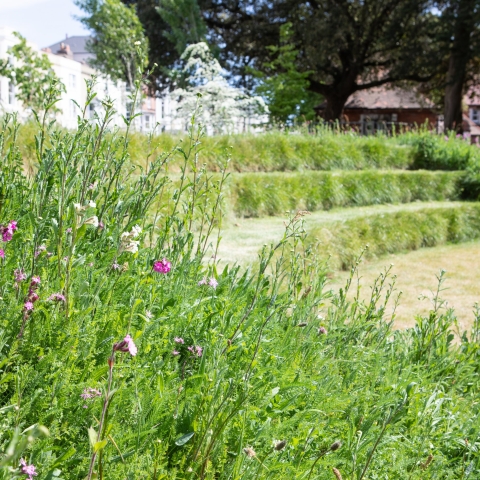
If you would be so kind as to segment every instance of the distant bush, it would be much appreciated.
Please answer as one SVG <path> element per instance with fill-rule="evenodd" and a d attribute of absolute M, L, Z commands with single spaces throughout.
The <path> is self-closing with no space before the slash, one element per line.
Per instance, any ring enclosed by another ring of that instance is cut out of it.
<path fill-rule="evenodd" d="M 359 217 L 341 222 L 333 222 L 309 232 L 308 241 L 311 245 L 316 245 L 321 256 L 326 259 L 330 257 L 330 266 L 333 268 L 350 269 L 363 248 L 368 245 L 365 255 L 367 259 L 390 253 L 397 253 L 449 243 L 458 243 L 480 238 L 480 204 L 464 203 L 466 204 L 453 204 L 448 208 L 427 208 L 415 211 L 406 211 Z"/>
<path fill-rule="evenodd" d="M 461 185 L 464 174 L 460 172 L 394 171 L 369 170 L 365 171 L 321 172 L 316 171 L 305 173 L 253 173 L 235 174 L 231 175 L 229 197 L 231 208 L 237 216 L 253 217 L 282 214 L 286 211 L 301 210 L 327 210 L 335 207 L 358 206 L 392 203 L 404 203 L 416 201 L 450 200 L 459 198 Z"/>

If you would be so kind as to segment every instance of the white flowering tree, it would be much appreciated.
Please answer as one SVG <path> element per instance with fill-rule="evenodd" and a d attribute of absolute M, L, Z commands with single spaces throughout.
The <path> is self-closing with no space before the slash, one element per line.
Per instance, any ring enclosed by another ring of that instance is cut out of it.
<path fill-rule="evenodd" d="M 180 72 L 186 81 L 186 87 L 174 90 L 173 95 L 177 100 L 178 104 L 176 116 L 182 119 L 188 119 L 196 107 L 199 96 L 201 105 L 198 115 L 198 120 L 206 126 L 208 133 L 230 133 L 241 125 L 246 126 L 248 122 L 261 123 L 262 117 L 267 111 L 266 105 L 262 98 L 250 96 L 240 89 L 230 86 L 225 77 L 225 73 L 218 61 L 212 54 L 206 42 L 200 42 L 187 47 L 181 57 L 184 65 Z"/>

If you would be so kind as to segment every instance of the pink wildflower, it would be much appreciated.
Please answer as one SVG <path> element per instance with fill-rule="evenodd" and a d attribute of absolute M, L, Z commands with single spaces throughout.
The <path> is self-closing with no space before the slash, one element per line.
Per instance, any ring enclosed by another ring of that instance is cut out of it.
<path fill-rule="evenodd" d="M 198 282 L 198 286 L 200 286 L 207 285 L 208 281 L 206 277 L 205 277 L 200 281 Z"/>
<path fill-rule="evenodd" d="M 195 352 L 198 357 L 201 357 L 203 353 L 203 351 L 202 347 L 198 346 L 195 346 Z"/>
<path fill-rule="evenodd" d="M 25 311 L 32 311 L 34 307 L 33 303 L 31 301 L 27 301 L 26 303 L 25 301 L 24 307 Z"/>
<path fill-rule="evenodd" d="M 44 245 L 40 245 L 37 250 L 36 250 L 34 254 L 35 258 L 39 256 L 40 254 L 46 250 L 46 246 Z"/>
<path fill-rule="evenodd" d="M 121 269 L 121 265 L 117 264 L 119 263 L 115 263 L 113 264 L 112 265 L 112 269 L 115 270 L 119 270 Z"/>
<path fill-rule="evenodd" d="M 72 233 L 72 228 L 70 227 L 66 229 L 66 233 Z"/>
<path fill-rule="evenodd" d="M 2 227 L 2 238 L 3 242 L 9 242 L 13 237 L 13 231 L 10 229 L 6 227 Z"/>
<path fill-rule="evenodd" d="M 133 340 L 130 335 L 126 335 L 126 337 L 120 342 L 114 344 L 113 349 L 114 351 L 129 352 L 134 357 L 137 353 L 137 348 Z"/>
<path fill-rule="evenodd" d="M 100 391 L 100 390 L 88 387 L 89 388 L 85 388 L 83 392 L 80 396 L 80 397 L 86 401 L 91 400 L 102 395 Z M 83 408 L 87 408 L 89 407 L 85 404 L 84 403 Z"/>
<path fill-rule="evenodd" d="M 218 285 L 218 281 L 214 278 L 212 278 L 214 277 L 210 278 L 210 281 L 209 279 L 208 285 L 215 289 Z"/>
<path fill-rule="evenodd" d="M 13 231 L 16 231 L 18 227 L 17 226 L 17 221 L 11 220 L 13 221 L 10 221 L 8 226 L 7 228 Z"/>
<path fill-rule="evenodd" d="M 193 346 L 189 346 L 188 349 L 191 353 L 195 353 L 194 347 Z"/>
<path fill-rule="evenodd" d="M 5 253 L 3 249 L 0 249 L 0 258 L 4 259 L 5 257 Z"/>
<path fill-rule="evenodd" d="M 165 274 L 171 271 L 171 263 L 165 258 L 164 258 L 160 261 L 155 261 L 153 266 L 153 270 L 160 273 Z"/>
<path fill-rule="evenodd" d="M 181 353 L 176 350 L 173 350 L 172 353 L 173 356 L 177 356 Z"/>
<path fill-rule="evenodd" d="M 38 475 L 35 469 L 36 468 L 33 464 L 31 465 L 27 465 L 26 461 L 22 458 L 20 461 L 21 467 L 21 473 L 27 475 L 28 475 L 28 480 L 33 480 L 33 476 L 37 476 Z"/>
<path fill-rule="evenodd" d="M 49 301 L 64 302 L 66 301 L 65 297 L 63 294 L 59 293 L 53 293 L 48 299 Z"/>
<path fill-rule="evenodd" d="M 103 230 L 104 228 L 104 223 L 101 221 L 99 221 L 98 225 L 98 229 Z"/>
<path fill-rule="evenodd" d="M 326 335 L 327 333 L 327 332 L 326 328 L 322 326 L 318 330 L 318 334 L 321 335 Z"/>
<path fill-rule="evenodd" d="M 32 287 L 33 286 L 35 286 L 40 284 L 41 282 L 41 280 L 39 276 L 33 276 L 31 280 Z"/>
<path fill-rule="evenodd" d="M 27 276 L 21 269 L 17 269 L 14 271 L 15 281 L 15 282 L 19 283 L 25 280 L 26 280 Z"/>
<path fill-rule="evenodd" d="M 29 292 L 28 299 L 30 302 L 35 303 L 39 298 L 38 294 L 35 291 L 31 290 Z"/>
<path fill-rule="evenodd" d="M 180 344 L 184 344 L 184 339 L 180 337 L 175 337 L 174 340 L 174 342 Z"/>

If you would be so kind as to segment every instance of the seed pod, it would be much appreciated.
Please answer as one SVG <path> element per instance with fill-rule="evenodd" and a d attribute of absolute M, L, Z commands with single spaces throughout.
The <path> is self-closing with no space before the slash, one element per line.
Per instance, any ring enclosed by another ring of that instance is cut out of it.
<path fill-rule="evenodd" d="M 434 458 L 432 454 L 430 454 L 427 458 L 425 462 L 420 464 L 421 469 L 423 470 L 427 469 L 429 465 L 430 465 Z"/>
<path fill-rule="evenodd" d="M 334 467 L 333 466 L 332 470 L 334 474 L 337 479 L 338 480 L 343 480 L 342 476 L 339 470 Z"/>
<path fill-rule="evenodd" d="M 247 447 L 243 449 L 244 453 L 249 457 L 252 458 L 256 457 L 256 453 L 252 447 Z"/>
<path fill-rule="evenodd" d="M 338 440 L 337 439 L 330 447 L 330 451 L 333 451 L 331 452 L 338 450 L 342 445 L 342 443 Z"/>
<path fill-rule="evenodd" d="M 286 439 L 281 441 L 277 442 L 274 447 L 274 448 L 276 451 L 280 451 L 283 450 L 287 443 Z"/>

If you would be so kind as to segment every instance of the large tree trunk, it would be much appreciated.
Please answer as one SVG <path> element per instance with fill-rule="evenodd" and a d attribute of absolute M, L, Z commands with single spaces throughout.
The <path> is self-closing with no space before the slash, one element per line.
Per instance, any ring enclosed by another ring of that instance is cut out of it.
<path fill-rule="evenodd" d="M 331 121 L 340 120 L 344 106 L 352 92 L 351 93 L 339 95 L 335 94 L 329 95 L 325 95 L 326 105 L 325 112 L 323 116 L 326 121 Z"/>
<path fill-rule="evenodd" d="M 444 128 L 446 132 L 451 130 L 462 131 L 462 103 L 463 89 L 466 77 L 466 73 L 467 65 L 471 55 L 470 51 L 471 37 L 474 27 L 474 12 L 476 0 L 457 0 L 456 18 L 454 28 L 454 38 L 450 54 L 448 71 L 446 80 L 444 114 Z"/>

